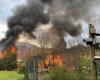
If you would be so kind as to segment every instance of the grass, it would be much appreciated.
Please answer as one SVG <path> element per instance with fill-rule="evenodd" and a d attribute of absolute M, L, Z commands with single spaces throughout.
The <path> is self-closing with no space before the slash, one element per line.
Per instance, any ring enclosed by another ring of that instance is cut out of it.
<path fill-rule="evenodd" d="M 23 75 L 21 74 L 19 74 L 15 71 L 0 71 L 0 80 L 23 80 Z"/>

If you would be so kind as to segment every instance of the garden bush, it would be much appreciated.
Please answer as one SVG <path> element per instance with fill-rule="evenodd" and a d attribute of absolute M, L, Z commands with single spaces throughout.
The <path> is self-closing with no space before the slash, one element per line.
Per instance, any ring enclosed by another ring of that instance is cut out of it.
<path fill-rule="evenodd" d="M 54 70 L 50 71 L 47 73 L 46 74 L 46 79 L 49 80 L 79 80 L 78 73 L 76 72 L 70 72 L 65 69 L 66 68 L 55 67 Z"/>
<path fill-rule="evenodd" d="M 5 54 L 4 58 L 0 59 L 0 70 L 11 70 L 16 69 L 16 51 L 15 53 L 11 53 L 10 50 L 7 50 L 6 55 Z"/>

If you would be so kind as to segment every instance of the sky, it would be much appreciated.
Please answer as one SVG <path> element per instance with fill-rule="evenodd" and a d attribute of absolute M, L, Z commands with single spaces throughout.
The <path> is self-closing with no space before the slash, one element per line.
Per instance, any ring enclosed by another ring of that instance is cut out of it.
<path fill-rule="evenodd" d="M 20 5 L 26 2 L 24 1 L 26 0 L 0 0 L 0 36 L 1 36 L 6 32 L 7 28 L 7 19 L 8 19 L 11 14 L 12 16 L 12 12 L 15 6 Z"/>

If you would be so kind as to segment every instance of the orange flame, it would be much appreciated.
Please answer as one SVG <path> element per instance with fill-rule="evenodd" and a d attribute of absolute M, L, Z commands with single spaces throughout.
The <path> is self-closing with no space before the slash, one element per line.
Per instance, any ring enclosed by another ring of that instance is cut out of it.
<path fill-rule="evenodd" d="M 7 50 L 2 50 L 0 53 L 0 59 L 4 58 L 6 56 Z M 14 46 L 10 48 L 9 49 L 11 53 L 15 53 L 16 51 L 16 47 Z"/>
<path fill-rule="evenodd" d="M 3 49 L 0 53 L 0 59 L 4 58 L 5 56 L 6 51 L 4 50 Z"/>
<path fill-rule="evenodd" d="M 50 68 L 54 66 L 64 67 L 64 62 L 62 58 L 59 54 L 53 54 L 49 53 L 44 60 L 41 61 L 39 65 L 39 68 L 43 69 L 48 68 Z"/>
<path fill-rule="evenodd" d="M 15 53 L 16 51 L 16 46 L 15 48 L 14 46 L 10 48 L 11 53 Z"/>

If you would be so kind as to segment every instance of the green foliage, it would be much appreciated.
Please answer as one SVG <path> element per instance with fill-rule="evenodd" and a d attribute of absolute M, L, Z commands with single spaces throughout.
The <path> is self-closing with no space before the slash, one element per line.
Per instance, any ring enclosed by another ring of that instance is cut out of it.
<path fill-rule="evenodd" d="M 28 77 L 28 67 L 27 69 L 28 65 L 28 61 L 29 61 L 28 59 L 25 63 L 25 64 L 22 68 L 22 70 L 20 70 L 20 73 L 22 71 L 23 75 L 24 73 L 24 79 L 22 80 L 29 80 L 27 79 Z"/>
<path fill-rule="evenodd" d="M 12 53 L 8 50 L 5 57 L 4 58 L 0 60 L 0 70 L 11 70 L 16 69 L 16 53 Z"/>
<path fill-rule="evenodd" d="M 99 65 L 98 63 L 97 68 L 98 80 L 100 80 L 100 63 Z"/>
<path fill-rule="evenodd" d="M 82 79 L 80 80 L 91 80 L 92 74 L 92 63 L 91 59 L 90 59 L 87 57 L 82 57 L 80 60 L 80 62 L 79 69 L 81 73 L 80 77 L 82 77 Z"/>
<path fill-rule="evenodd" d="M 49 80 L 78 80 L 79 79 L 78 74 L 77 72 L 71 72 L 66 70 L 66 69 L 58 67 L 55 68 L 55 69 L 47 73 L 46 74 L 46 79 Z"/>
<path fill-rule="evenodd" d="M 21 66 L 18 71 L 18 73 L 24 74 L 26 71 L 26 66 Z"/>

